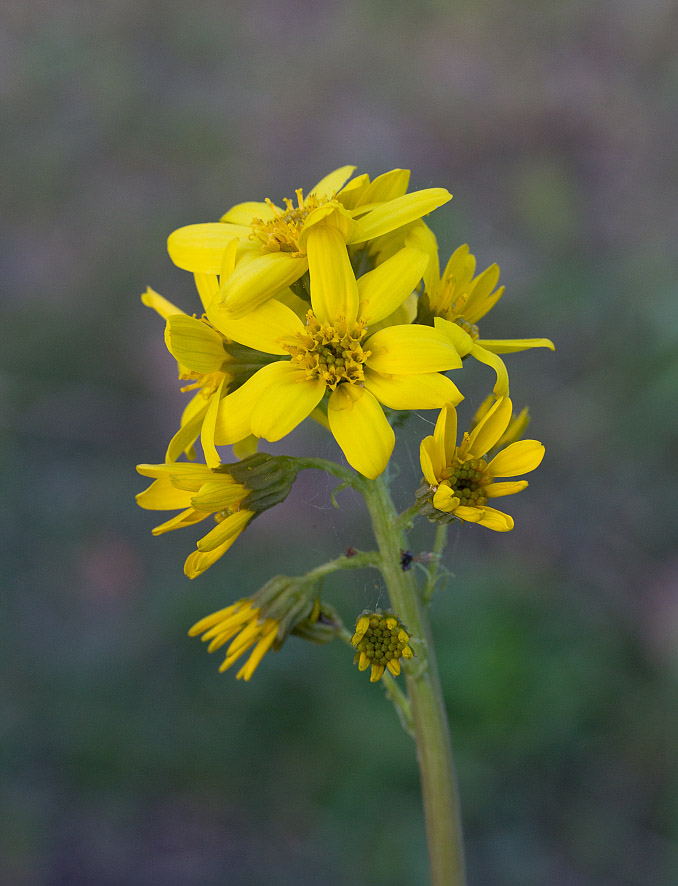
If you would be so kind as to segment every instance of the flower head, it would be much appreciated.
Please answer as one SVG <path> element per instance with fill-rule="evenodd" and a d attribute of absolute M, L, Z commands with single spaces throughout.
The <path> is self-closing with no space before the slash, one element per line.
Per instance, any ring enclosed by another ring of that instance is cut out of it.
<path fill-rule="evenodd" d="M 405 301 L 421 279 L 428 258 L 418 249 L 405 247 L 371 271 L 356 279 L 341 234 L 332 226 L 317 223 L 309 233 L 307 242 L 318 244 L 318 250 L 309 254 L 311 307 L 304 321 L 279 299 L 271 299 L 239 319 L 214 301 L 206 313 L 213 326 L 225 335 L 254 349 L 281 357 L 258 371 L 243 385 L 221 401 L 215 425 L 216 444 L 230 444 L 250 434 L 272 441 L 283 438 L 316 409 L 327 394 L 327 418 L 331 431 L 352 467 L 373 479 L 385 469 L 396 439 L 381 406 L 400 410 L 438 408 L 447 402 L 459 403 L 462 396 L 454 384 L 440 372 L 460 367 L 462 362 L 449 336 L 437 329 L 409 323 L 378 327 Z"/>
<path fill-rule="evenodd" d="M 304 586 L 303 582 L 284 576 L 275 576 L 251 598 L 242 599 L 231 605 L 200 620 L 189 631 L 189 636 L 202 635 L 202 642 L 209 642 L 208 652 L 213 652 L 231 641 L 226 653 L 226 657 L 219 669 L 222 673 L 253 646 L 253 651 L 249 659 L 236 675 L 238 679 L 248 680 L 268 650 L 278 651 L 291 633 L 318 644 L 327 643 L 343 630 L 340 620 L 332 607 L 319 601 L 316 589 Z"/>
<path fill-rule="evenodd" d="M 508 372 L 500 354 L 540 347 L 554 349 L 553 342 L 544 338 L 530 338 L 501 340 L 481 338 L 478 323 L 502 297 L 505 287 L 497 287 L 500 270 L 496 262 L 475 276 L 476 260 L 465 243 L 454 251 L 441 276 L 435 236 L 423 222 L 417 222 L 405 238 L 405 243 L 423 249 L 430 258 L 424 278 L 424 291 L 420 301 L 418 321 L 432 325 L 448 334 L 462 357 L 469 355 L 493 368 L 498 376 L 494 391 L 497 397 L 509 396 Z"/>
<path fill-rule="evenodd" d="M 496 531 L 513 530 L 514 522 L 510 516 L 487 505 L 489 499 L 518 493 L 529 484 L 526 480 L 495 482 L 496 478 L 515 477 L 533 470 L 540 464 L 544 454 L 544 446 L 536 440 L 519 440 L 502 449 L 488 462 L 486 454 L 495 448 L 509 426 L 512 416 L 512 406 L 509 398 L 500 398 L 486 413 L 469 434 L 465 433 L 460 445 L 456 446 L 457 432 L 456 409 L 452 406 L 442 407 L 433 435 L 425 438 L 420 445 L 420 459 L 426 485 L 421 495 L 422 511 L 435 520 L 442 514 L 485 526 Z"/>
<path fill-rule="evenodd" d="M 354 661 L 361 671 L 371 666 L 370 682 L 377 682 L 387 668 L 395 677 L 401 672 L 400 658 L 412 659 L 415 654 L 409 645 L 410 635 L 397 617 L 391 613 L 376 610 L 363 613 L 357 620 L 355 632 L 351 642 L 357 650 Z"/>
<path fill-rule="evenodd" d="M 155 478 L 150 487 L 136 497 L 138 504 L 145 509 L 158 510 L 181 509 L 180 513 L 153 529 L 154 535 L 193 525 L 212 515 L 217 525 L 198 541 L 196 550 L 186 560 L 184 571 L 189 578 L 194 578 L 206 570 L 227 551 L 253 518 L 259 513 L 284 500 L 291 488 L 297 473 L 293 460 L 259 453 L 232 465 L 222 465 L 215 470 L 204 464 L 179 462 L 154 465 L 144 464 L 137 466 L 137 471 L 144 476 Z"/>
<path fill-rule="evenodd" d="M 176 265 L 197 274 L 221 275 L 220 300 L 227 310 L 239 317 L 296 282 L 307 270 L 313 254 L 323 249 L 321 242 L 309 240 L 309 232 L 318 224 L 330 225 L 338 231 L 344 243 L 356 247 L 423 216 L 448 201 L 451 196 L 444 188 L 431 188 L 407 194 L 410 171 L 395 169 L 371 182 L 366 174 L 349 181 L 356 167 L 344 166 L 328 174 L 305 196 L 301 188 L 296 191 L 296 202 L 287 198 L 283 208 L 270 201 L 241 203 L 233 207 L 216 223 L 190 225 L 174 231 L 168 239 L 168 251 Z M 224 250 L 233 240 L 237 243 L 238 263 L 227 275 L 222 273 Z"/>

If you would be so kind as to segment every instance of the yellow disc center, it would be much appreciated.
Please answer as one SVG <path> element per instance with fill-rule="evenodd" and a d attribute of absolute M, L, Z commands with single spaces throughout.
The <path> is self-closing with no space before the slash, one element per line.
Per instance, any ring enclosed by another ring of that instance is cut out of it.
<path fill-rule="evenodd" d="M 307 314 L 307 326 L 304 332 L 297 333 L 297 343 L 285 346 L 292 358 L 292 363 L 305 370 L 307 379 L 311 380 L 322 379 L 331 390 L 336 389 L 337 385 L 343 382 L 358 384 L 364 382 L 364 365 L 370 354 L 370 350 L 364 350 L 361 343 L 367 333 L 364 321 L 357 321 L 350 324 L 342 317 L 338 318 L 333 325 L 328 323 L 320 323 L 311 309 Z"/>

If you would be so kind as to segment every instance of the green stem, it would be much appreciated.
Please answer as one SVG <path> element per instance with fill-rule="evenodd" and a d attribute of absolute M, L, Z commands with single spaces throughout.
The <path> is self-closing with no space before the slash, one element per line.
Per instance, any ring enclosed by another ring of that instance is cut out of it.
<path fill-rule="evenodd" d="M 465 874 L 460 812 L 447 718 L 438 674 L 429 622 L 412 573 L 403 571 L 400 565 L 400 550 L 406 548 L 405 532 L 397 528 L 397 514 L 386 484 L 382 478 L 373 481 L 365 480 L 361 486 L 370 514 L 382 559 L 381 570 L 387 585 L 392 606 L 412 636 L 412 645 L 418 660 L 405 669 L 419 764 L 433 886 L 465 886 Z"/>
<path fill-rule="evenodd" d="M 439 564 L 447 542 L 447 524 L 439 524 L 436 528 L 433 552 L 434 558 L 428 569 L 426 582 L 422 594 L 422 599 L 425 605 L 429 604 L 434 594 L 439 574 Z"/>

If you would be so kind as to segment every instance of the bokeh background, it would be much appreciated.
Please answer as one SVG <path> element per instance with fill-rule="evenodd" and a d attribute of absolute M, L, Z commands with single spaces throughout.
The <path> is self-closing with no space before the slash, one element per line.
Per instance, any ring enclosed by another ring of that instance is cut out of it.
<path fill-rule="evenodd" d="M 413 168 L 412 187 L 447 186 L 456 197 L 430 218 L 444 254 L 468 241 L 482 268 L 497 260 L 507 294 L 483 325 L 484 336 L 551 336 L 558 351 L 508 356 L 514 402 L 532 408 L 532 435 L 546 442 L 547 458 L 526 492 L 510 502 L 518 528 L 506 537 L 468 526 L 453 529 L 445 565 L 453 575 L 434 603 L 434 622 L 460 777 L 471 886 L 667 886 L 677 882 L 678 576 L 676 472 L 678 137 L 678 7 L 670 0 L 544 3 L 507 1 L 211 2 L 12 0 L 0 12 L 0 92 L 2 99 L 2 516 L 0 882 L 19 886 L 275 884 L 425 884 L 427 864 L 413 748 L 381 691 L 356 671 L 344 646 L 314 647 L 295 639 L 263 663 L 249 685 L 223 674 L 186 630 L 197 618 L 259 587 L 275 571 L 297 574 L 350 546 L 373 546 L 357 502 L 344 492 L 339 511 L 329 506 L 330 483 L 307 471 L 286 504 L 263 516 L 216 568 L 190 584 L 181 567 L 196 538 L 188 531 L 152 539 L 153 514 L 136 509 L 133 496 L 145 485 L 134 464 L 161 460 L 183 404 L 158 318 L 138 301 L 147 283 L 191 312 L 196 301 L 191 277 L 170 265 L 165 236 L 182 224 L 212 220 L 243 199 L 281 198 L 348 162 L 373 175 L 397 166 Z M 384 598 L 373 573 L 359 573 L 327 584 L 326 594 L 348 620 Z M 398 448 L 397 496 L 404 507 L 417 480 L 417 445 L 435 415 L 414 416 Z M 464 368 L 467 417 L 490 389 L 491 373 L 479 366 Z M 288 442 L 318 455 L 337 457 L 333 443 L 304 430 Z M 427 550 L 432 535 L 423 524 L 413 534 L 413 553 Z"/>

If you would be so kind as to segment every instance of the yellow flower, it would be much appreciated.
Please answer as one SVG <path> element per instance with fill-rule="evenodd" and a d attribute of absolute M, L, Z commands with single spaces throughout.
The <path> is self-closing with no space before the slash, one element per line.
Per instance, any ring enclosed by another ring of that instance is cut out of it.
<path fill-rule="evenodd" d="M 154 465 L 144 464 L 137 466 L 137 471 L 144 476 L 155 478 L 150 487 L 135 497 L 141 508 L 156 510 L 168 510 L 181 509 L 180 513 L 153 529 L 153 534 L 157 535 L 197 523 L 213 514 L 217 525 L 198 542 L 197 549 L 186 560 L 184 571 L 189 578 L 194 578 L 206 570 L 227 551 L 257 512 L 241 507 L 252 491 L 236 481 L 228 472 L 211 470 L 206 464 L 178 463 Z"/>
<path fill-rule="evenodd" d="M 433 322 L 436 327 L 447 332 L 462 357 L 469 355 L 493 368 L 498 376 L 494 391 L 497 397 L 509 395 L 508 373 L 503 360 L 497 355 L 539 347 L 554 349 L 553 343 L 547 338 L 499 339 L 481 339 L 478 324 L 504 294 L 504 286 L 497 288 L 500 270 L 497 264 L 493 264 L 475 277 L 476 260 L 466 244 L 459 247 L 451 256 L 441 277 L 439 268 L 437 243 L 434 235 L 422 221 L 414 225 L 405 239 L 406 244 L 420 248 L 430 256 L 424 279 L 424 293 L 422 297 L 419 322 Z"/>
<path fill-rule="evenodd" d="M 438 408 L 447 402 L 459 403 L 462 397 L 455 385 L 440 372 L 461 367 L 461 360 L 448 335 L 422 325 L 393 325 L 370 332 L 369 327 L 392 314 L 418 284 L 428 259 L 420 250 L 407 247 L 356 281 L 343 237 L 335 227 L 317 223 L 308 233 L 309 261 L 311 307 L 304 324 L 293 310 L 274 298 L 237 319 L 215 299 L 206 312 L 211 324 L 225 335 L 254 349 L 285 358 L 267 365 L 221 401 L 215 425 L 215 442 L 226 445 L 251 434 L 273 442 L 283 438 L 314 411 L 328 391 L 327 412 L 329 427 L 351 466 L 372 479 L 383 471 L 394 447 L 395 437 L 380 404 L 399 410 Z"/>
<path fill-rule="evenodd" d="M 201 639 L 205 642 L 209 641 L 208 652 L 212 653 L 230 641 L 225 660 L 219 668 L 219 672 L 224 672 L 254 645 L 254 649 L 248 660 L 240 669 L 236 675 L 237 679 L 249 680 L 264 656 L 275 643 L 280 625 L 278 621 L 272 618 L 263 617 L 260 610 L 249 599 L 241 599 L 234 604 L 204 618 L 190 628 L 189 636 L 203 635 Z"/>
<path fill-rule="evenodd" d="M 182 392 L 197 391 L 183 411 L 179 430 L 171 440 L 165 457 L 167 462 L 174 462 L 183 452 L 194 457 L 193 446 L 199 435 L 207 463 L 215 467 L 221 462 L 214 446 L 214 423 L 219 400 L 224 396 L 238 375 L 266 363 L 269 358 L 254 354 L 245 354 L 243 348 L 233 343 L 213 328 L 205 318 L 198 319 L 188 315 L 149 287 L 142 297 L 142 302 L 153 309 L 166 321 L 165 338 L 166 346 L 177 362 L 179 380 L 188 382 L 181 388 Z M 236 454 L 246 455 L 244 440 Z"/>
<path fill-rule="evenodd" d="M 497 477 L 515 477 L 536 469 L 544 456 L 544 446 L 536 440 L 520 440 L 499 451 L 488 463 L 484 456 L 497 445 L 511 422 L 512 406 L 510 398 L 500 398 L 470 433 L 465 433 L 461 444 L 457 446 L 457 410 L 452 406 L 443 406 L 436 424 L 434 434 L 425 438 L 420 445 L 420 462 L 429 490 L 426 500 L 437 510 L 465 521 L 478 523 L 496 531 L 513 530 L 514 522 L 510 516 L 487 505 L 488 499 L 515 494 L 529 485 L 526 480 L 495 482 Z"/>
<path fill-rule="evenodd" d="M 399 620 L 393 614 L 377 611 L 363 613 L 357 621 L 352 643 L 357 650 L 354 661 L 362 672 L 371 666 L 370 682 L 378 682 L 387 668 L 395 677 L 401 673 L 400 658 L 412 659 L 415 654 L 409 645 L 410 635 Z"/>
<path fill-rule="evenodd" d="M 333 171 L 325 177 L 305 196 L 300 188 L 296 193 L 297 205 L 286 199 L 284 209 L 271 202 L 245 202 L 232 207 L 219 222 L 185 226 L 173 232 L 168 239 L 169 256 L 180 267 L 197 274 L 222 275 L 224 251 L 230 242 L 236 240 L 239 260 L 229 274 L 222 276 L 220 298 L 226 309 L 239 317 L 296 282 L 306 272 L 314 251 L 322 250 L 323 241 L 308 238 L 310 231 L 319 223 L 335 227 L 345 244 L 361 248 L 366 242 L 419 218 L 447 202 L 452 197 L 444 188 L 434 188 L 408 193 L 409 171 L 396 169 L 382 175 L 370 183 L 368 176 L 363 175 L 346 184 L 356 167 L 346 166 Z"/>

